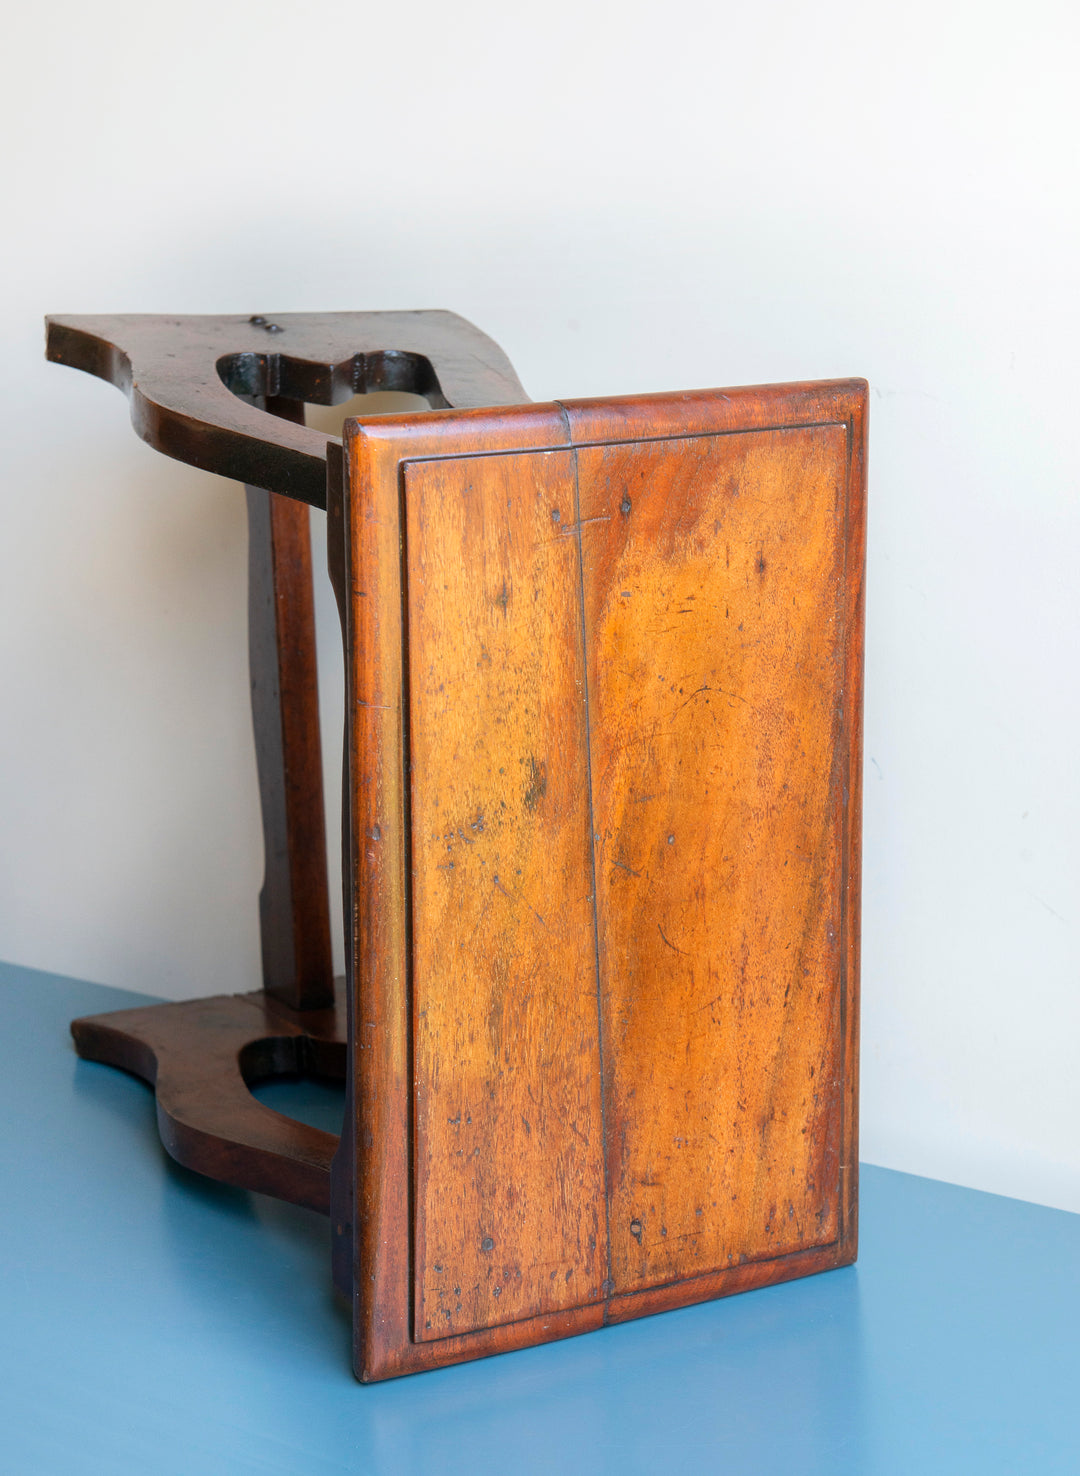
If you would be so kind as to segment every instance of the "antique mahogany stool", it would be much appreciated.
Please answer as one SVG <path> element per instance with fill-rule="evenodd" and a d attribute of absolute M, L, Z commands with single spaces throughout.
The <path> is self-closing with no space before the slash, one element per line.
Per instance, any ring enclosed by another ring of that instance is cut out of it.
<path fill-rule="evenodd" d="M 330 1214 L 336 1285 L 352 1299 L 356 1376 L 374 1380 L 497 1352 L 852 1262 L 856 1253 L 857 1039 L 866 385 L 853 381 L 531 404 L 498 346 L 454 314 L 422 312 L 235 317 L 51 318 L 47 355 L 125 388 L 138 434 L 169 455 L 249 484 L 251 677 L 266 856 L 261 908 L 262 991 L 151 1007 L 73 1022 L 78 1051 L 155 1082 L 160 1133 L 170 1154 L 199 1172 Z M 347 980 L 332 980 L 307 504 L 327 508 L 328 558 L 343 628 L 347 680 L 343 816 Z M 260 1105 L 247 1084 L 297 1071 L 346 1079 L 346 1115 L 341 1141 Z M 423 394 L 430 411 L 347 420 L 343 442 L 304 426 L 304 403 L 332 404 L 378 388 Z"/>

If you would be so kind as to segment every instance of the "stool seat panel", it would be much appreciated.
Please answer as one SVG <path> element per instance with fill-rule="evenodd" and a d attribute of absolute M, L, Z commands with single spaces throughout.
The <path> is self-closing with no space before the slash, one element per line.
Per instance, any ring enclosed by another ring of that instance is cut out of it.
<path fill-rule="evenodd" d="M 855 1258 L 859 831 L 865 385 L 855 381 L 360 421 L 346 428 L 341 585 L 348 642 L 355 1031 L 356 1370 L 366 1380 L 449 1363 L 847 1263 Z"/>

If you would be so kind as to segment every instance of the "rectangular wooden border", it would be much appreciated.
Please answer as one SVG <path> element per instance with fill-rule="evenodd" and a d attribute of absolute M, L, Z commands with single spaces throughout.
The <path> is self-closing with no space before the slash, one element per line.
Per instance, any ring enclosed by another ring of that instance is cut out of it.
<path fill-rule="evenodd" d="M 448 411 L 346 423 L 345 464 L 338 572 L 346 646 L 346 928 L 352 1005 L 350 1118 L 342 1142 L 355 1141 L 355 1175 L 350 1194 L 353 1225 L 354 1368 L 359 1379 L 372 1381 L 576 1334 L 599 1326 L 850 1263 L 857 1252 L 858 985 L 867 385 L 853 380 L 531 405 L 498 410 Z M 410 947 L 408 877 L 409 800 L 404 760 L 408 747 L 403 591 L 402 463 L 410 460 L 841 423 L 848 428 L 849 462 L 845 504 L 844 647 L 845 822 L 843 843 L 841 1027 L 845 1040 L 840 1165 L 840 1235 L 834 1244 L 613 1298 L 609 1302 L 421 1344 L 411 1342 L 412 1157 Z"/>

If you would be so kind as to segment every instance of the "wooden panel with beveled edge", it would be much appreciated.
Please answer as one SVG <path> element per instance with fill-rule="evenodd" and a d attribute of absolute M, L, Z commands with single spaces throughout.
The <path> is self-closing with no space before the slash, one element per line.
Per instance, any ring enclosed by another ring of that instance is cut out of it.
<path fill-rule="evenodd" d="M 426 1341 L 601 1300 L 606 1273 L 606 1228 L 579 558 L 571 451 L 557 450 L 409 462 L 404 466 L 410 711 L 415 1145 L 415 1338 Z"/>
<path fill-rule="evenodd" d="M 616 1291 L 605 1304 L 571 1308 L 429 1342 L 410 1342 L 409 1248 L 411 1243 L 406 1149 L 409 1051 L 403 1036 L 405 988 L 393 967 L 395 926 L 404 938 L 407 919 L 405 879 L 365 902 L 362 856 L 352 873 L 355 1014 L 353 1023 L 356 1153 L 354 1268 L 355 1371 L 363 1380 L 378 1379 L 561 1337 L 600 1325 L 849 1263 L 856 1250 L 856 1161 L 859 832 L 866 387 L 860 380 L 566 403 L 563 407 L 523 407 L 519 410 L 389 418 L 353 429 L 348 437 L 348 495 L 345 508 L 348 583 L 346 619 L 376 634 L 365 652 L 349 634 L 350 680 L 360 692 L 365 669 L 379 667 L 381 653 L 401 661 L 386 608 L 364 615 L 362 605 L 373 589 L 354 576 L 372 564 L 363 547 L 385 511 L 399 512 L 399 469 L 404 460 L 521 447 L 537 448 L 743 430 L 820 425 L 843 426 L 847 435 L 846 486 L 839 516 L 845 525 L 846 562 L 842 570 L 843 676 L 837 769 L 843 785 L 837 1069 L 843 1078 L 839 1134 L 838 1234 L 832 1243 L 672 1281 L 628 1294 Z M 364 748 L 364 724 L 379 724 L 378 710 L 358 711 L 350 700 L 351 839 L 363 841 L 377 788 L 365 776 L 373 767 L 393 765 L 390 749 Z M 400 571 L 399 529 L 394 538 L 378 539 L 382 574 L 390 584 Z"/>
<path fill-rule="evenodd" d="M 838 1233 L 841 749 L 837 739 L 843 672 L 842 583 L 846 429 L 833 425 L 579 450 L 588 645 L 610 1182 L 612 1281 L 624 1293 L 834 1242 Z"/>

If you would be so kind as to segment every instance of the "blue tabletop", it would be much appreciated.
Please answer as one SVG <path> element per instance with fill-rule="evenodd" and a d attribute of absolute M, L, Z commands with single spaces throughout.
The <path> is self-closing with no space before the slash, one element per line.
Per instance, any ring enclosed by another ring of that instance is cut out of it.
<path fill-rule="evenodd" d="M 139 996 L 0 964 L 0 1279 L 0 1469 L 37 1476 L 119 1473 L 418 1473 L 740 1473 L 843 1474 L 1080 1473 L 1080 1216 L 864 1165 L 858 1266 L 474 1363 L 363 1388 L 350 1375 L 348 1321 L 330 1292 L 328 1225 L 315 1214 L 211 1183 L 172 1164 L 158 1144 L 151 1091 L 131 1076 L 75 1058 L 66 1029 L 72 1016 L 140 1003 Z M 277 1086 L 273 1105 L 323 1119 L 341 1108 L 331 1093 Z"/>

